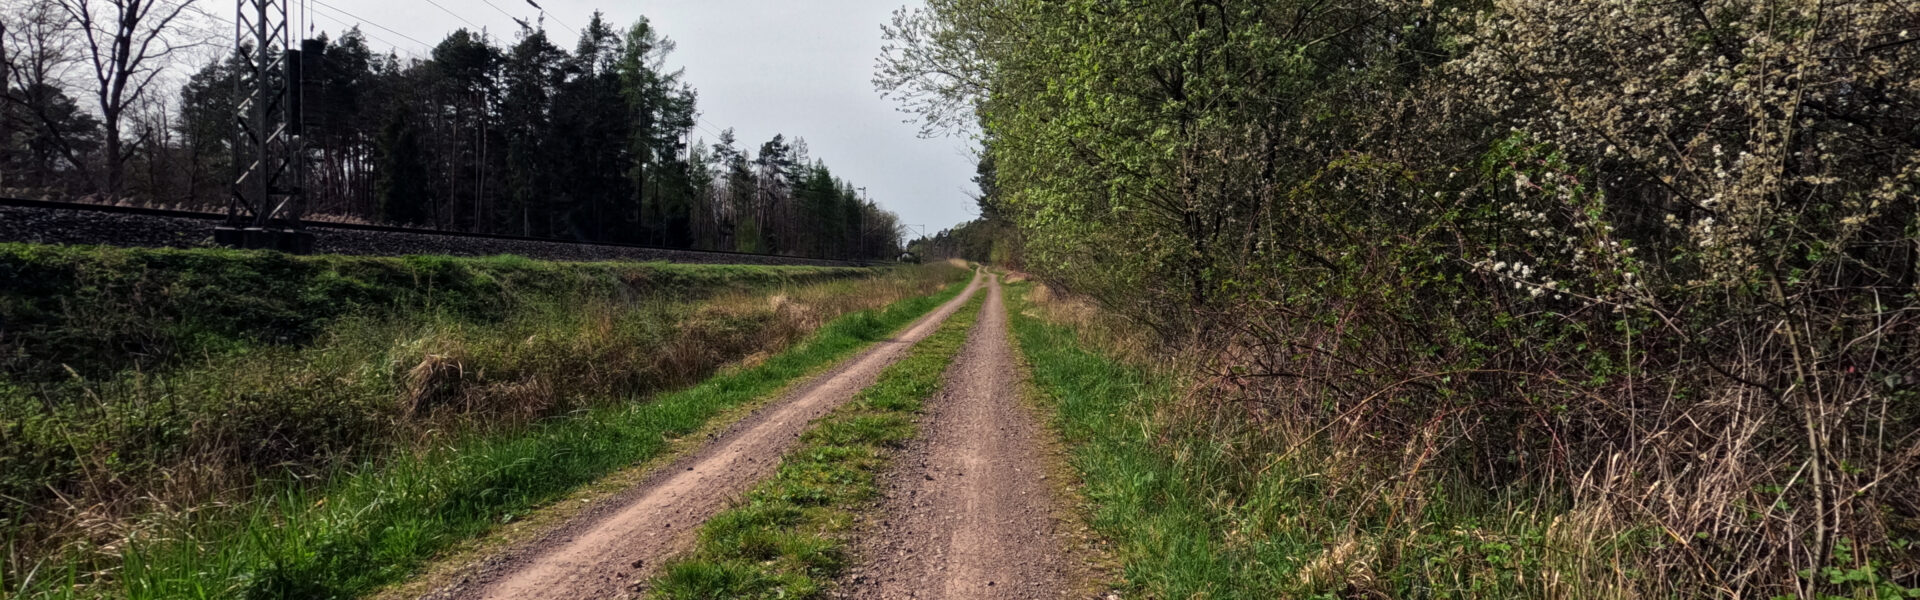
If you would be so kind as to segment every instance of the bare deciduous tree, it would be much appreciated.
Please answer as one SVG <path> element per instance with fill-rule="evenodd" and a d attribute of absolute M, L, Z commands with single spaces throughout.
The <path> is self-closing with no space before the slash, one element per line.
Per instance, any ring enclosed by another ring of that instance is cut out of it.
<path fill-rule="evenodd" d="M 203 43 L 190 36 L 177 35 L 173 28 L 185 26 L 197 13 L 192 10 L 193 0 L 60 0 L 60 4 L 79 30 L 97 87 L 95 91 L 105 130 L 106 194 L 117 195 L 124 189 L 125 163 L 131 156 L 121 137 L 122 120 L 126 112 L 148 94 L 151 86 L 164 73 L 168 57 Z"/>
<path fill-rule="evenodd" d="M 86 173 L 87 165 L 75 144 L 60 125 L 58 116 L 49 111 L 48 95 L 55 90 L 65 94 L 71 70 L 78 60 L 72 23 L 62 11 L 55 0 L 33 0 L 19 6 L 15 11 L 0 16 L 0 104 L 10 105 L 18 111 L 12 118 L 0 118 L 0 139 L 5 139 L 8 131 L 23 131 L 31 127 L 43 128 L 52 134 L 48 139 L 77 172 Z"/>

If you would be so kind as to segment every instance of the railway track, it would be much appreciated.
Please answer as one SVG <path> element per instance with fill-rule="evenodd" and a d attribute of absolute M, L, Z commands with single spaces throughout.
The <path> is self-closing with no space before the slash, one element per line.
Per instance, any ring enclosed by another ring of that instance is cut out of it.
<path fill-rule="evenodd" d="M 315 235 L 315 253 L 362 255 L 397 255 L 436 254 L 467 256 L 510 254 L 545 260 L 630 260 L 717 264 L 760 264 L 846 266 L 870 266 L 884 261 L 848 261 L 724 251 L 682 249 L 632 244 L 447 231 L 421 228 L 309 221 L 306 228 Z M 215 246 L 212 231 L 226 220 L 223 214 L 176 210 L 48 201 L 0 197 L 0 242 L 186 248 Z"/>

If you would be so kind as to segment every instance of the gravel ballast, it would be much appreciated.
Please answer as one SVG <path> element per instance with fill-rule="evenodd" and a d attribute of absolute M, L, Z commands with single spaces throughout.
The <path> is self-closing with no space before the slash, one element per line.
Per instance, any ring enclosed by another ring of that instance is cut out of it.
<path fill-rule="evenodd" d="M 473 256 L 513 255 L 542 260 L 575 261 L 662 261 L 678 263 L 826 266 L 849 266 L 851 262 L 806 258 L 493 237 L 474 237 L 426 232 L 393 232 L 339 227 L 318 223 L 309 225 L 316 253 L 371 256 L 425 255 Z M 70 245 L 106 245 L 132 247 L 185 248 L 214 247 L 214 230 L 221 222 L 217 219 L 50 208 L 0 205 L 0 241 Z"/>

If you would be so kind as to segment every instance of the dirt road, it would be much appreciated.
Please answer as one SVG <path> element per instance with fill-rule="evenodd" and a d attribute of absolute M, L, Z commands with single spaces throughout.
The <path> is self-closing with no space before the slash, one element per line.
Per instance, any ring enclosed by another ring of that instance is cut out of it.
<path fill-rule="evenodd" d="M 846 596 L 861 599 L 1059 598 L 1071 594 L 1086 565 L 1065 555 L 1063 532 L 1055 519 L 1057 505 L 1044 465 L 1042 440 L 1047 433 L 1021 399 L 1018 376 L 1000 285 L 991 281 L 988 297 L 966 347 L 949 371 L 943 392 L 928 403 L 919 438 L 893 460 L 895 466 L 882 485 L 886 496 L 860 550 L 863 559 L 841 587 Z"/>
<path fill-rule="evenodd" d="M 516 600 L 542 598 L 616 598 L 634 595 L 633 585 L 644 581 L 665 558 L 692 546 L 697 527 L 772 472 L 780 460 L 810 423 L 853 397 L 855 393 L 871 384 L 885 367 L 903 356 L 908 348 L 931 333 L 979 289 L 985 277 L 978 274 L 964 292 L 893 339 L 884 341 L 802 386 L 731 427 L 704 448 L 660 470 L 629 491 L 616 496 L 564 526 L 533 541 L 475 565 L 455 583 L 426 597 L 440 599 Z"/>

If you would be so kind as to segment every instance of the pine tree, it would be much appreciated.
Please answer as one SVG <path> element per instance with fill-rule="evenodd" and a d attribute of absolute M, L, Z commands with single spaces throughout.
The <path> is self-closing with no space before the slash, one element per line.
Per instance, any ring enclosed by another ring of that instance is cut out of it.
<path fill-rule="evenodd" d="M 669 196 L 677 196 L 680 204 L 689 203 L 692 196 L 686 185 L 692 179 L 683 172 L 679 178 L 663 172 L 674 168 L 685 147 L 681 141 L 696 121 L 694 92 L 682 82 L 682 70 L 665 70 L 665 60 L 677 46 L 672 40 L 659 34 L 647 19 L 641 18 L 630 27 L 625 37 L 617 67 L 630 128 L 629 143 L 633 161 L 628 170 L 633 200 L 623 215 L 636 229 L 645 233 L 644 242 L 667 245 L 670 239 L 690 237 L 683 231 L 673 232 L 671 222 L 686 219 L 687 210 L 669 206 Z"/>
<path fill-rule="evenodd" d="M 418 224 L 430 221 L 433 203 L 428 187 L 429 171 L 422 158 L 424 154 L 417 131 L 411 122 L 407 111 L 394 111 L 382 128 L 376 146 L 376 192 L 380 216 L 388 222 L 400 224 Z"/>
<path fill-rule="evenodd" d="M 612 222 L 623 200 L 631 195 L 626 174 L 635 160 L 627 141 L 632 123 L 626 116 L 621 78 L 617 66 L 620 56 L 620 39 L 597 11 L 583 30 L 574 55 L 567 67 L 567 79 L 557 90 L 553 100 L 551 136 L 548 141 L 553 168 L 558 169 L 557 180 L 577 203 L 561 216 L 560 233 L 569 237 L 625 241 L 634 241 L 641 236 L 634 229 Z"/>
<path fill-rule="evenodd" d="M 551 143 L 555 141 L 551 124 L 553 95 L 566 76 L 562 67 L 568 55 L 552 44 L 544 30 L 530 30 L 508 51 L 503 71 L 505 90 L 498 121 L 506 139 L 505 192 L 518 234 L 530 236 L 554 236 L 556 216 L 574 208 L 575 200 L 566 186 L 559 185 Z"/>

